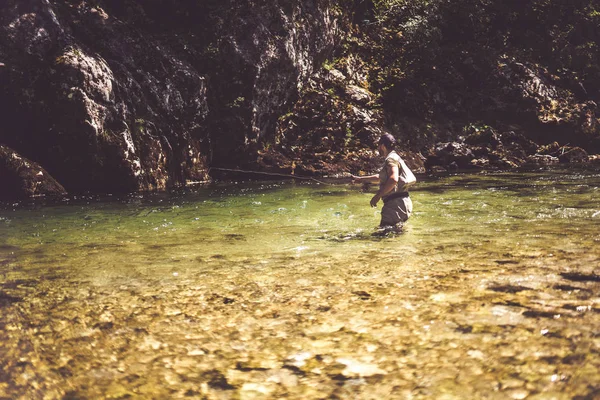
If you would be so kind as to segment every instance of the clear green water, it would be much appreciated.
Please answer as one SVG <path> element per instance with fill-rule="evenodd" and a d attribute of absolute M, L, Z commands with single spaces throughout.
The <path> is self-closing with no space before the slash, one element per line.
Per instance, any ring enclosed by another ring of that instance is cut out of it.
<path fill-rule="evenodd" d="M 379 211 L 368 206 L 370 195 L 356 186 L 289 182 L 216 185 L 177 195 L 151 195 L 105 200 L 80 198 L 57 204 L 3 204 L 0 218 L 0 398 L 78 398 L 349 399 L 471 399 L 591 399 L 600 394 L 600 172 L 596 168 L 530 172 L 456 175 L 421 181 L 411 193 L 415 211 L 403 234 L 389 237 L 371 236 L 379 220 Z"/>

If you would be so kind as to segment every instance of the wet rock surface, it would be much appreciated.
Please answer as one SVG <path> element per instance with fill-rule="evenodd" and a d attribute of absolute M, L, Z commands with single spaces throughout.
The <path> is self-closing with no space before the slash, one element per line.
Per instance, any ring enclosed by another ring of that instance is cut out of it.
<path fill-rule="evenodd" d="M 62 196 L 66 194 L 65 189 L 46 171 L 37 164 L 23 157 L 5 146 L 0 145 L 0 187 L 2 188 L 0 192 L 0 198 L 4 199 L 17 197 L 22 198 L 45 195 L 52 196 Z"/>

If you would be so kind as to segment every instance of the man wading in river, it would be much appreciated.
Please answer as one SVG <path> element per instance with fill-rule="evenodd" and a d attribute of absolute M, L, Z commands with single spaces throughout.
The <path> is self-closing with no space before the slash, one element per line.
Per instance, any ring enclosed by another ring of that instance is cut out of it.
<path fill-rule="evenodd" d="M 384 232 L 391 231 L 401 232 L 404 222 L 406 222 L 412 213 L 413 205 L 408 193 L 408 188 L 416 182 L 416 178 L 399 155 L 398 155 L 394 149 L 396 142 L 395 138 L 389 134 L 385 134 L 380 137 L 378 144 L 378 153 L 385 158 L 384 164 L 379 175 L 363 176 L 356 176 L 352 175 L 353 182 L 359 182 L 372 183 L 379 182 L 379 189 L 370 202 L 371 207 L 376 207 L 379 201 L 382 199 L 384 204 L 381 213 L 381 218 L 380 227 Z"/>

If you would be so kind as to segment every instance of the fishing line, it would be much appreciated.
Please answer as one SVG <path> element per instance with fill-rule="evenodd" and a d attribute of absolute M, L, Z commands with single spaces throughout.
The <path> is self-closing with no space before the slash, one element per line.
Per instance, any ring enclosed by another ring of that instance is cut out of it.
<path fill-rule="evenodd" d="M 250 171 L 238 169 L 219 168 L 215 167 L 210 167 L 209 170 L 215 170 L 220 171 L 242 173 L 251 174 L 255 174 L 278 177 L 283 177 L 301 180 L 311 180 L 320 184 L 326 185 L 335 186 L 335 184 L 324 182 L 312 177 L 305 177 L 296 175 L 288 174 L 267 172 L 257 171 Z"/>

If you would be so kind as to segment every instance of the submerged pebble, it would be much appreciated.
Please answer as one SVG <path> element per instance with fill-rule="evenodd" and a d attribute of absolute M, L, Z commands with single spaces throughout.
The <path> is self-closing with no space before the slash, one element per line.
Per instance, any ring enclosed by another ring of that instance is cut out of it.
<path fill-rule="evenodd" d="M 238 200 L 234 188 L 197 198 L 160 199 L 165 206 L 155 213 L 156 204 L 96 204 L 58 207 L 54 209 L 3 211 L 12 224 L 0 224 L 0 268 L 0 340 L 2 344 L 0 398 L 37 398 L 40 392 L 50 398 L 315 398 L 464 398 L 551 399 L 591 398 L 600 379 L 598 289 L 598 232 L 588 213 L 570 213 L 594 193 L 584 186 L 568 194 L 558 185 L 534 185 L 542 179 L 554 183 L 555 174 L 509 175 L 500 173 L 468 176 L 444 178 L 436 182 L 421 182 L 413 194 L 416 212 L 401 235 L 371 237 L 379 217 L 368 205 L 368 195 L 341 187 L 334 195 L 317 193 L 311 185 L 249 187 L 245 196 L 259 196 L 264 207 Z M 553 218 L 552 206 L 559 200 L 570 218 Z M 341 199 L 354 218 L 336 215 Z M 81 215 L 94 216 L 84 231 L 80 231 Z M 533 197 L 513 195 L 526 183 Z M 590 187 L 598 187 L 598 176 L 588 176 Z M 161 227 L 168 222 L 178 230 Z"/>

